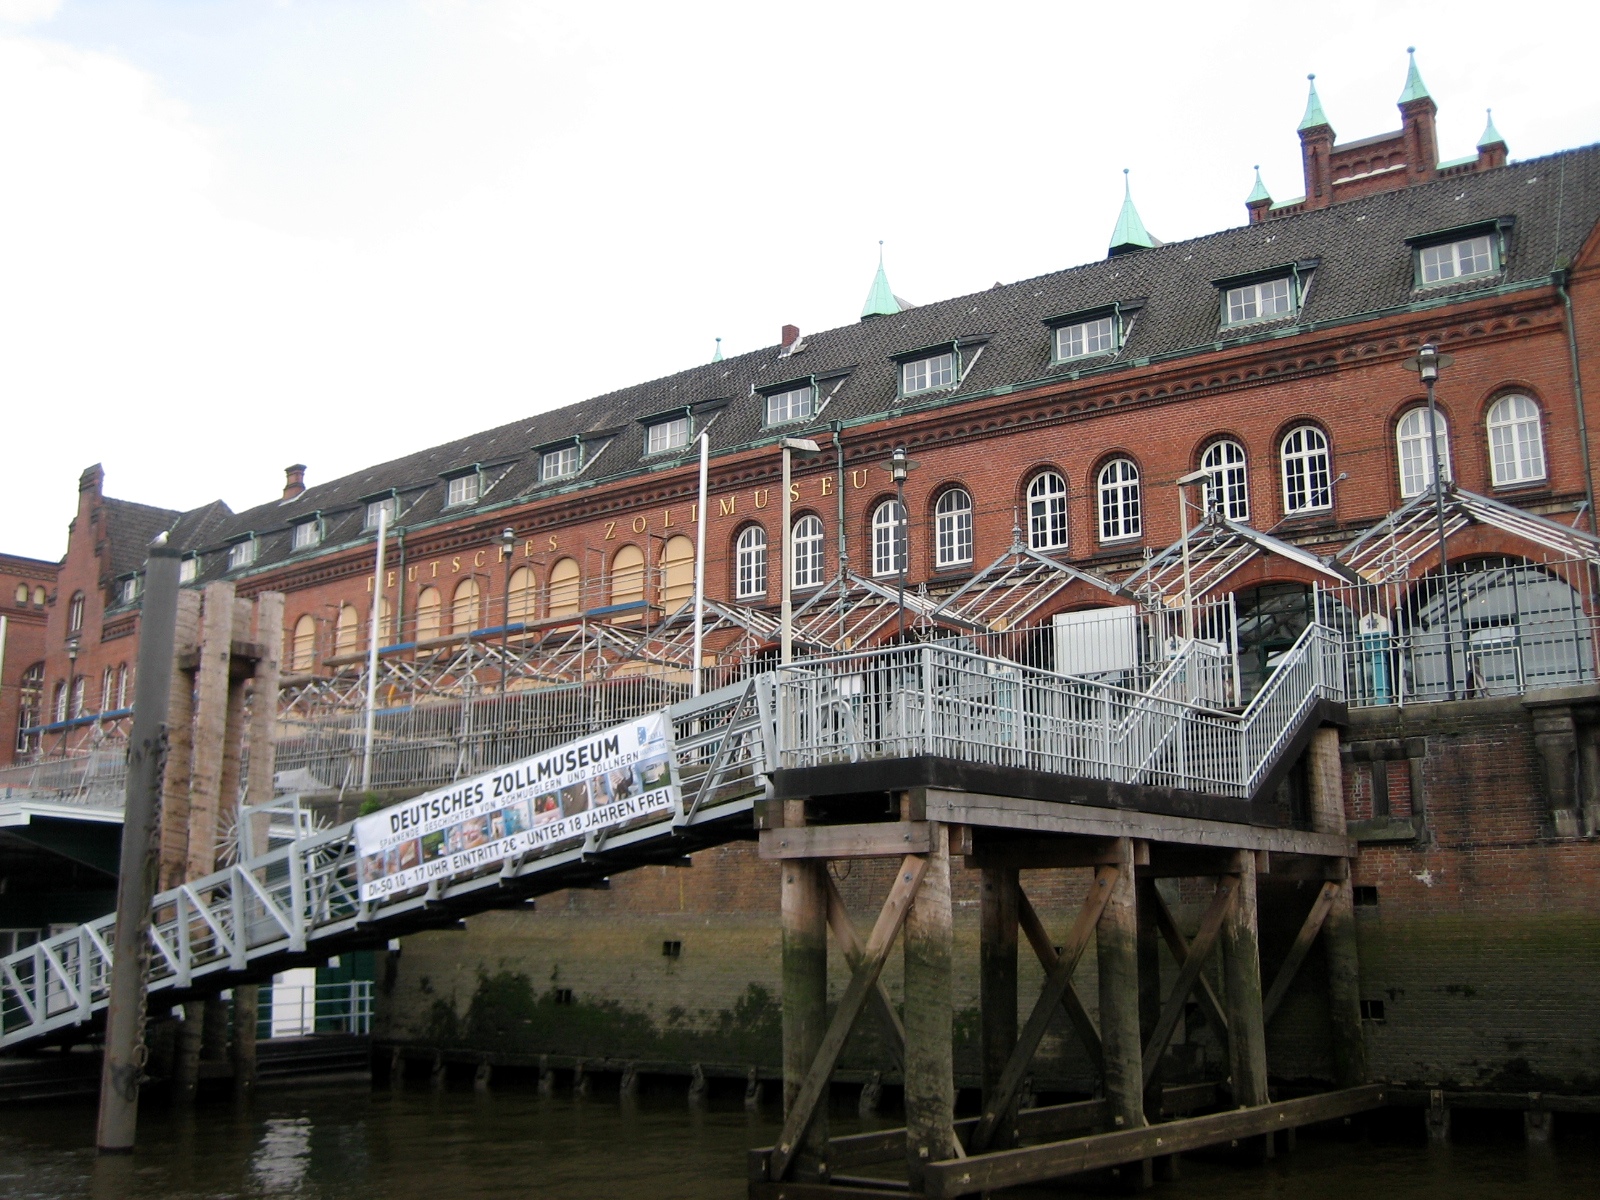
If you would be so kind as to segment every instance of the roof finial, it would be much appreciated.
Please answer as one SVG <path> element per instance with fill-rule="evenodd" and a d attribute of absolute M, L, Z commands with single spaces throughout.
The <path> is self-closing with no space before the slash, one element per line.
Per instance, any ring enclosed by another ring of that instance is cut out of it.
<path fill-rule="evenodd" d="M 1270 202 L 1270 194 L 1265 187 L 1261 177 L 1259 164 L 1254 166 L 1255 176 L 1254 187 L 1247 199 L 1246 203 L 1249 205 L 1264 201 Z"/>
<path fill-rule="evenodd" d="M 879 239 L 880 259 L 878 267 L 861 314 L 863 320 L 872 317 L 898 314 L 902 309 L 887 280 L 883 257 L 884 241 Z"/>
<path fill-rule="evenodd" d="M 1323 111 L 1315 85 L 1315 74 L 1310 72 L 1307 76 L 1309 83 L 1309 92 L 1306 110 L 1297 130 L 1302 131 L 1320 127 L 1331 127 Z"/>
<path fill-rule="evenodd" d="M 1403 104 L 1420 99 L 1431 99 L 1429 92 L 1420 75 L 1415 59 L 1415 46 L 1407 47 L 1409 59 L 1408 71 L 1405 86 L 1398 103 Z"/>
<path fill-rule="evenodd" d="M 711 362 L 716 363 L 724 361 L 721 345 L 722 341 L 721 337 L 715 338 L 716 346 Z"/>
<path fill-rule="evenodd" d="M 1124 168 L 1125 197 L 1111 239 L 1109 250 L 1111 255 L 1130 250 L 1153 247 L 1155 243 L 1147 231 L 1132 201 L 1129 169 Z"/>
<path fill-rule="evenodd" d="M 1487 121 L 1485 129 L 1477 144 L 1477 149 L 1483 149 L 1496 144 L 1505 145 L 1505 141 L 1495 126 L 1492 117 L 1492 108 L 1486 110 Z"/>

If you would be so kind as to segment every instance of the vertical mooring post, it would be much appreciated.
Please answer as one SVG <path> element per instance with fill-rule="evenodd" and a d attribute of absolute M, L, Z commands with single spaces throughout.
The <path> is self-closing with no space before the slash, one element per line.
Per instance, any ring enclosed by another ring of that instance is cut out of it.
<path fill-rule="evenodd" d="M 235 1095 L 241 1099 L 246 1099 L 254 1093 L 257 1081 L 257 1041 L 259 1014 L 259 990 L 256 984 L 239 984 L 233 988 L 233 1027 L 231 1048 Z"/>
<path fill-rule="evenodd" d="M 905 1043 L 904 1096 L 908 1176 L 912 1193 L 922 1193 L 925 1165 L 955 1156 L 954 1111 L 952 952 L 953 932 L 948 827 L 936 822 L 929 822 L 930 848 L 925 872 L 908 911 L 904 928 L 904 1013 Z M 1013 924 L 1012 948 L 1015 955 L 1015 928 Z"/>
<path fill-rule="evenodd" d="M 1338 860 L 1329 863 L 1329 876 L 1341 884 L 1323 924 L 1322 934 L 1329 976 L 1328 993 L 1334 1078 L 1339 1087 L 1353 1087 L 1367 1082 L 1368 1073 L 1366 1049 L 1360 1010 L 1360 968 L 1353 905 L 1352 861 Z M 1314 831 L 1342 835 L 1347 834 L 1338 730 L 1323 727 L 1314 733 L 1307 754 L 1308 800 Z"/>
<path fill-rule="evenodd" d="M 791 859 L 782 862 L 781 887 L 782 962 L 783 1112 L 788 1115 L 828 1028 L 827 993 L 827 896 L 825 860 Z M 798 1180 L 827 1181 L 826 1149 L 828 1136 L 827 1107 L 823 1102 L 811 1122 L 794 1159 L 793 1177 Z M 784 800 L 784 826 L 797 827 L 805 824 L 805 803 L 803 799 Z"/>
<path fill-rule="evenodd" d="M 981 1063 L 983 1098 L 986 1108 L 1005 1069 L 1018 1037 L 1018 909 L 1019 873 L 1014 867 L 983 867 L 980 886 L 980 975 Z M 996 1150 L 1013 1145 L 1014 1109 L 1002 1115 L 990 1144 Z"/>
<path fill-rule="evenodd" d="M 1132 839 L 1120 838 L 1114 842 L 1115 865 L 1096 868 L 1101 875 L 1114 870 L 1117 874 L 1096 928 L 1100 1030 L 1104 1060 L 1104 1075 L 1111 1125 L 1118 1130 L 1144 1127 L 1142 1049 L 1140 1034 L 1138 942 L 1135 872 Z"/>
<path fill-rule="evenodd" d="M 97 1130 L 97 1146 L 102 1154 L 131 1153 L 135 1143 L 139 1089 L 143 1071 L 143 1040 L 148 966 L 150 910 L 159 859 L 155 844 L 157 809 L 165 751 L 165 732 L 172 671 L 179 572 L 179 551 L 163 542 L 149 549 L 141 617 L 133 723 L 129 742 L 115 932 Z"/>
<path fill-rule="evenodd" d="M 1256 852 L 1242 849 L 1235 857 L 1239 886 L 1221 931 L 1233 1098 L 1237 1106 L 1256 1106 L 1268 1103 L 1267 1072 L 1259 949 Z"/>

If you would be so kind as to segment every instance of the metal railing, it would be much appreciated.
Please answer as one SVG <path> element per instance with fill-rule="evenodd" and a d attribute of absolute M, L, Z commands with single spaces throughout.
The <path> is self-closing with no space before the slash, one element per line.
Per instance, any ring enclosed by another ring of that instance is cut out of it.
<path fill-rule="evenodd" d="M 262 988 L 257 1037 L 263 1039 L 302 1036 L 321 1033 L 344 1033 L 366 1035 L 371 1033 L 374 1004 L 373 982 L 368 980 L 352 980 L 343 982 L 310 984 L 273 983 Z"/>

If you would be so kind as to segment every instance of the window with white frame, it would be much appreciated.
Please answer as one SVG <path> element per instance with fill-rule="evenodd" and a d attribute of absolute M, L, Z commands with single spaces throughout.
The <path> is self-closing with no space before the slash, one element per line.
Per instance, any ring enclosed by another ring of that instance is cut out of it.
<path fill-rule="evenodd" d="M 1294 307 L 1292 281 L 1288 276 L 1227 289 L 1224 306 L 1224 324 L 1231 325 L 1253 322 L 1290 314 Z"/>
<path fill-rule="evenodd" d="M 973 562 L 973 507 L 970 494 L 962 488 L 954 488 L 945 492 L 938 501 L 935 508 L 936 566 L 942 569 Z"/>
<path fill-rule="evenodd" d="M 190 555 L 181 560 L 179 578 L 180 584 L 189 583 L 198 577 L 200 566 L 200 559 L 198 555 Z"/>
<path fill-rule="evenodd" d="M 68 633 L 77 633 L 82 630 L 84 621 L 86 600 L 83 591 L 74 593 L 69 603 L 68 614 Z"/>
<path fill-rule="evenodd" d="M 684 447 L 690 442 L 690 420 L 687 415 L 649 425 L 647 432 L 647 454 L 657 454 Z"/>
<path fill-rule="evenodd" d="M 1493 240 L 1488 234 L 1441 244 L 1423 247 L 1418 251 L 1418 277 L 1423 286 L 1444 283 L 1463 277 L 1490 274 L 1496 269 Z"/>
<path fill-rule="evenodd" d="M 1138 536 L 1142 529 L 1139 469 L 1130 459 L 1118 458 L 1106 464 L 1099 473 L 1097 482 L 1100 514 L 1099 526 L 1101 541 L 1114 541 Z"/>
<path fill-rule="evenodd" d="M 67 684 L 63 681 L 56 683 L 53 694 L 52 710 L 54 722 L 66 721 L 67 717 L 67 707 L 68 699 Z"/>
<path fill-rule="evenodd" d="M 315 547 L 321 543 L 321 524 L 319 519 L 313 519 L 295 524 L 292 529 L 291 538 L 291 549 L 297 551 Z"/>
<path fill-rule="evenodd" d="M 235 543 L 228 548 L 228 570 L 234 570 L 253 564 L 256 557 L 257 541 L 253 538 Z"/>
<path fill-rule="evenodd" d="M 796 590 L 817 587 L 823 583 L 824 569 L 824 530 L 821 518 L 808 514 L 795 521 L 792 533 L 792 559 L 793 563 L 792 586 Z"/>
<path fill-rule="evenodd" d="M 1331 508 L 1332 500 L 1329 448 L 1326 436 L 1318 427 L 1307 425 L 1292 429 L 1281 442 L 1281 455 L 1285 511 L 1290 514 Z"/>
<path fill-rule="evenodd" d="M 119 592 L 119 603 L 126 605 L 134 603 L 139 597 L 141 590 L 141 576 L 135 575 L 121 581 Z"/>
<path fill-rule="evenodd" d="M 1546 470 L 1542 441 L 1541 419 L 1538 406 L 1527 395 L 1513 394 L 1499 398 L 1489 409 L 1487 424 L 1490 441 L 1492 481 L 1495 486 L 1507 486 L 1545 479 Z"/>
<path fill-rule="evenodd" d="M 815 388 L 809 384 L 782 392 L 766 396 L 766 425 L 776 425 L 808 418 L 814 414 Z"/>
<path fill-rule="evenodd" d="M 379 524 L 380 514 L 387 512 L 387 522 L 389 526 L 393 525 L 398 514 L 398 498 L 394 496 L 369 502 L 366 506 L 363 526 L 365 530 L 376 530 Z"/>
<path fill-rule="evenodd" d="M 108 665 L 104 668 L 102 678 L 102 687 L 100 699 L 100 712 L 106 712 L 113 708 L 115 675 L 113 667 Z"/>
<path fill-rule="evenodd" d="M 128 705 L 128 670 L 127 663 L 119 664 L 117 671 L 115 708 L 124 710 Z"/>
<path fill-rule="evenodd" d="M 578 472 L 581 462 L 581 448 L 577 443 L 548 451 L 542 455 L 541 466 L 541 481 L 556 480 L 572 476 Z"/>
<path fill-rule="evenodd" d="M 873 574 L 880 577 L 898 574 L 905 566 L 907 558 L 906 531 L 901 508 L 896 500 L 890 499 L 882 502 L 874 509 L 872 520 Z"/>
<path fill-rule="evenodd" d="M 1033 477 L 1027 488 L 1029 546 L 1037 551 L 1064 548 L 1068 543 L 1067 508 L 1067 489 L 1064 477 L 1055 471 L 1043 471 Z"/>
<path fill-rule="evenodd" d="M 1115 316 L 1108 315 L 1073 324 L 1057 327 L 1054 338 L 1054 358 L 1059 361 L 1110 353 L 1116 349 Z"/>
<path fill-rule="evenodd" d="M 74 677 L 72 685 L 70 715 L 73 719 L 86 714 L 86 676 L 78 675 Z"/>
<path fill-rule="evenodd" d="M 736 543 L 736 590 L 738 599 L 749 599 L 765 597 L 767 590 L 767 535 L 760 526 L 750 526 L 741 532 Z"/>
<path fill-rule="evenodd" d="M 479 500 L 481 480 L 477 471 L 473 473 L 454 477 L 448 480 L 447 507 L 473 503 Z"/>
<path fill-rule="evenodd" d="M 1434 478 L 1434 450 L 1427 408 L 1418 406 L 1403 415 L 1396 428 L 1396 435 L 1401 497 L 1410 498 L 1421 494 L 1432 485 Z M 1448 424 L 1443 414 L 1439 412 L 1437 421 L 1438 456 L 1443 465 L 1443 477 L 1447 482 L 1453 478 L 1450 456 Z"/>
<path fill-rule="evenodd" d="M 1202 458 L 1201 466 L 1207 476 L 1204 494 L 1206 511 L 1216 511 L 1230 521 L 1245 522 L 1249 516 L 1246 457 L 1243 447 L 1232 439 L 1217 441 L 1207 448 Z"/>
<path fill-rule="evenodd" d="M 944 352 L 929 357 L 903 363 L 901 367 L 901 395 L 910 395 L 949 386 L 956 382 L 956 365 L 954 352 Z"/>

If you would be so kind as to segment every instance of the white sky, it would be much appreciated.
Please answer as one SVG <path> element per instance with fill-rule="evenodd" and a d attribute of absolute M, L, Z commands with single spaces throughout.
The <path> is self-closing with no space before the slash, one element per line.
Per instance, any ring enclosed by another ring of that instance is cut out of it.
<path fill-rule="evenodd" d="M 785 321 L 811 331 L 856 320 L 883 237 L 895 292 L 927 302 L 1102 257 L 1127 166 L 1146 226 L 1167 241 L 1242 223 L 1254 162 L 1279 200 L 1302 191 L 1296 135 L 1310 70 L 1338 136 L 1347 140 L 1395 129 L 1409 43 L 1439 110 L 1441 157 L 1471 154 L 1488 104 L 1517 158 L 1600 139 L 1600 97 L 1564 47 L 1591 45 L 1600 25 L 1593 3 L 1449 3 L 1227 4 L 651 3 L 525 3 L 461 0 L 0 0 L 0 403 L 8 473 L 0 549 L 51 559 L 62 554 L 80 469 L 103 460 L 111 495 L 184 509 L 219 496 L 239 510 L 279 494 L 284 464 L 307 462 L 310 482 L 708 359 L 719 334 L 729 355 L 773 343 Z"/>

